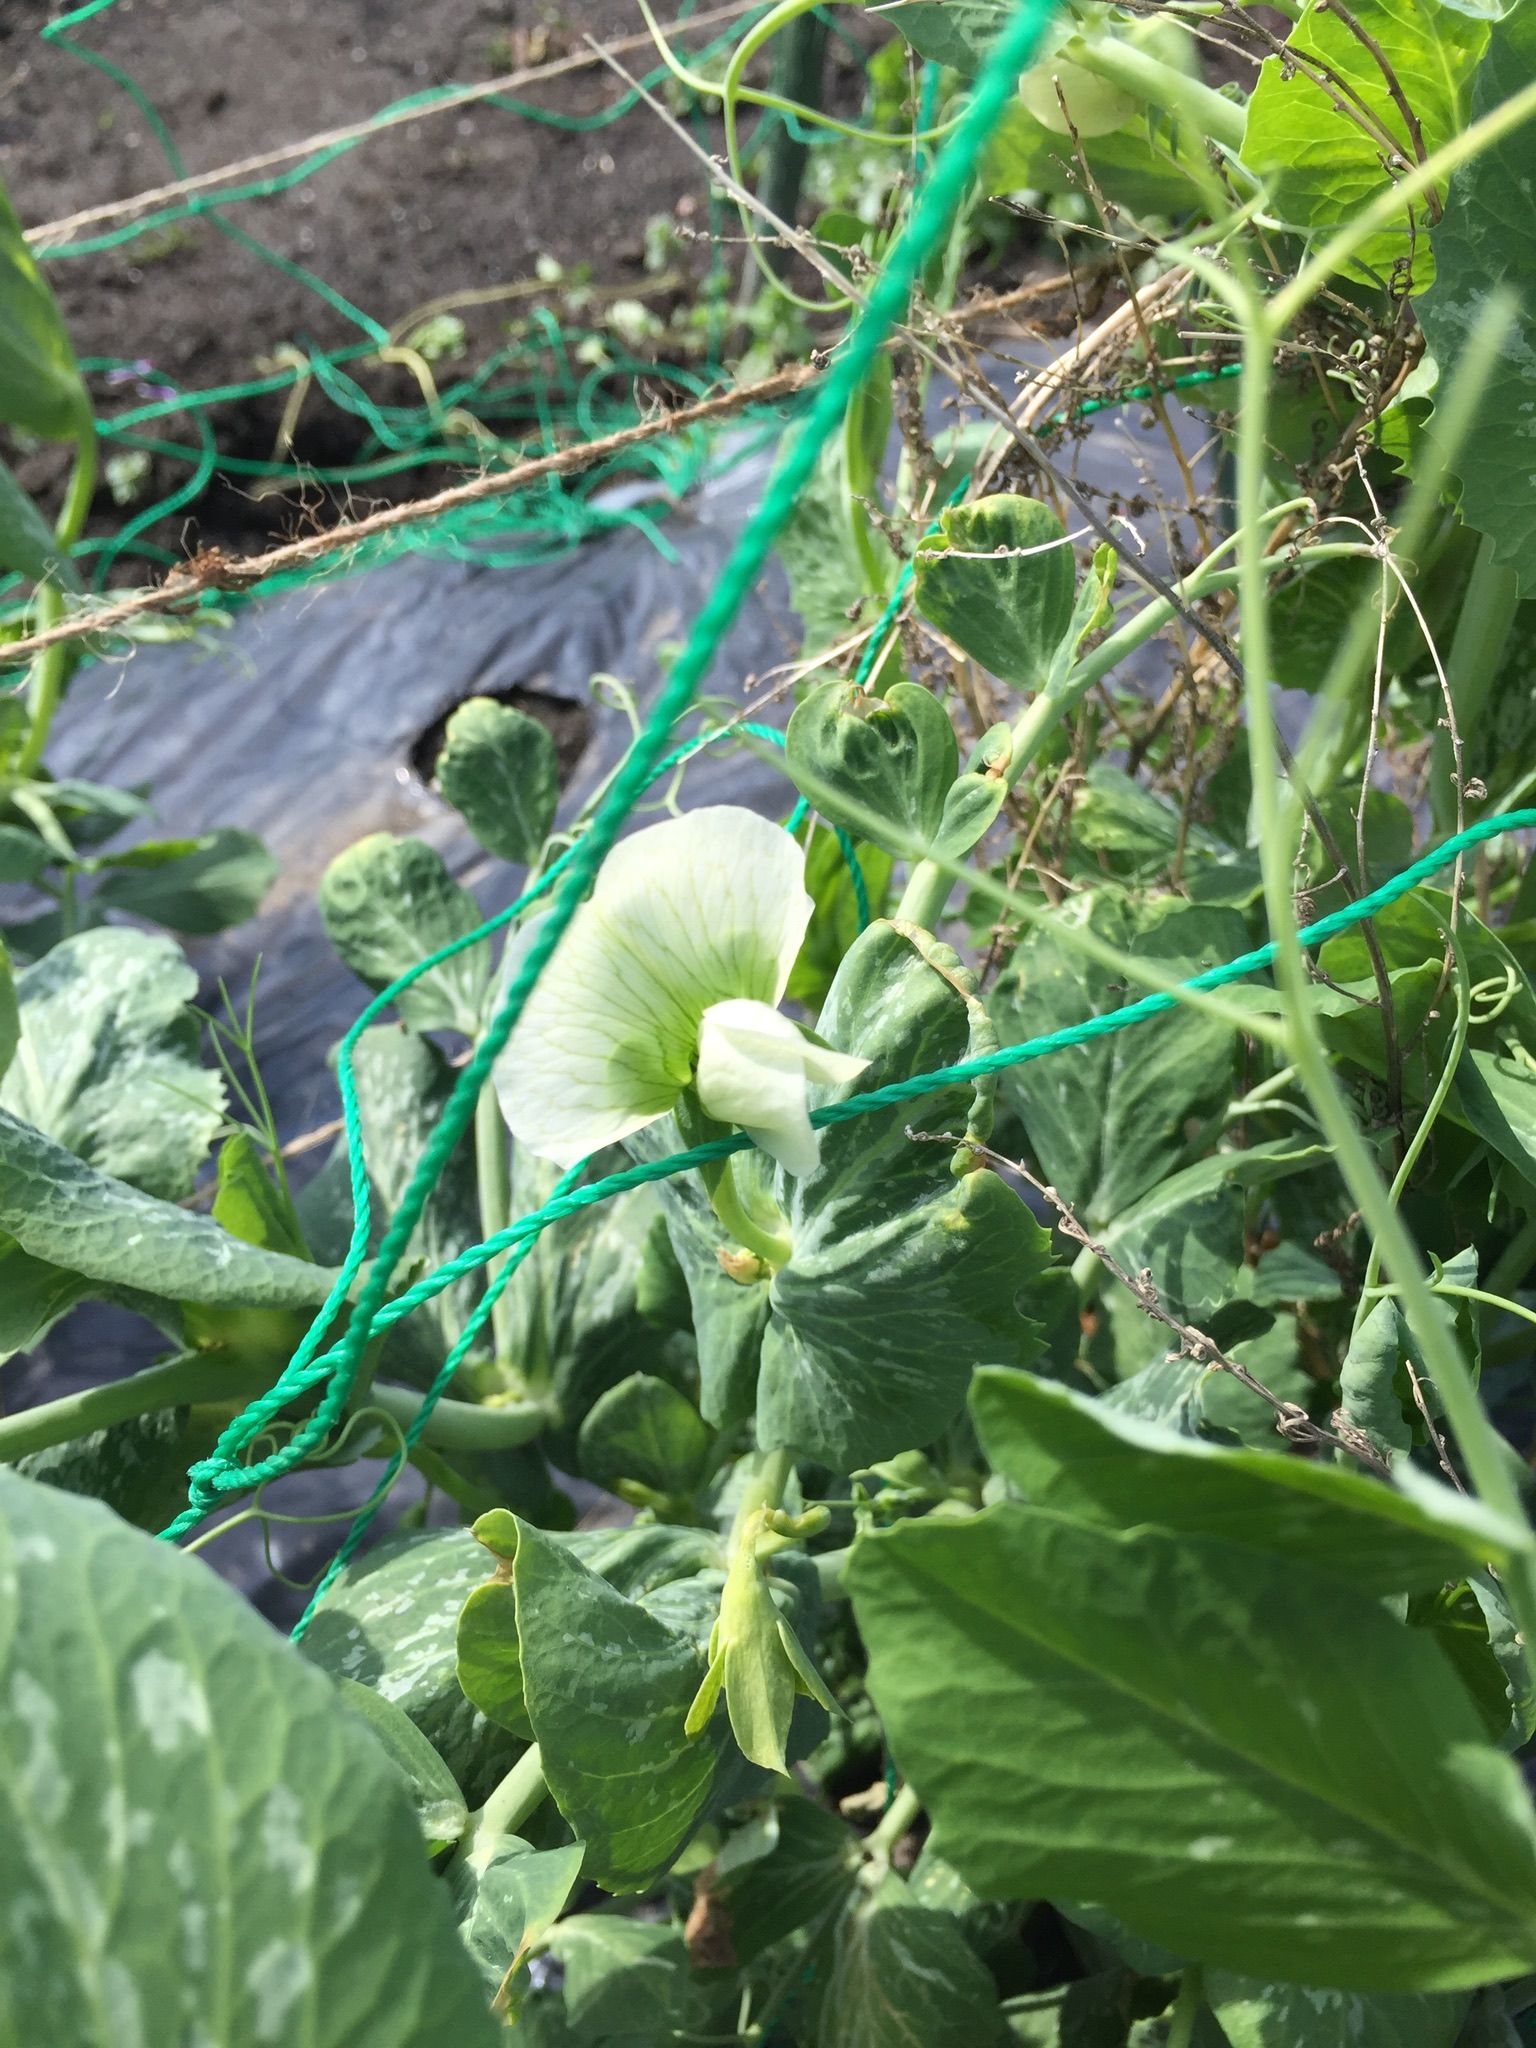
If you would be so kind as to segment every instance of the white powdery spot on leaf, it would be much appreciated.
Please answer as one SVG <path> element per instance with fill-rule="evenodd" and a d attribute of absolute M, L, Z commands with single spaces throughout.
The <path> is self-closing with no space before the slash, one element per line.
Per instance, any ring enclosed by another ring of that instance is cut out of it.
<path fill-rule="evenodd" d="M 211 1727 L 207 1697 L 196 1674 L 164 1653 L 151 1650 L 141 1655 L 130 1669 L 129 1678 L 136 1716 L 156 1754 L 170 1754 L 189 1740 L 205 1739 Z"/>
<path fill-rule="evenodd" d="M 1196 1837 L 1187 1844 L 1187 1853 L 1192 1860 L 1203 1862 L 1214 1860 L 1232 1849 L 1234 1845 L 1234 1837 L 1222 1834 L 1213 1834 Z"/>
<path fill-rule="evenodd" d="M 280 1783 L 271 1789 L 263 1809 L 260 1830 L 263 1857 L 269 1869 L 289 1876 L 294 1894 L 307 1893 L 314 1885 L 318 1860 L 316 1852 L 304 1834 L 304 1811 L 300 1800 L 289 1786 Z"/>
<path fill-rule="evenodd" d="M 111 2011 L 115 2048 L 147 2048 L 146 2038 L 137 1984 L 130 1969 L 119 1957 L 106 1957 L 101 1965 L 101 1979 L 105 2002 Z"/>
<path fill-rule="evenodd" d="M 60 1718 L 57 1701 L 28 1672 L 18 1671 L 13 1677 L 10 1693 L 11 1710 L 26 1736 L 27 1748 L 17 1770 L 17 1783 L 22 1798 L 42 1821 L 57 1822 L 67 1806 L 68 1789 L 56 1741 Z"/>
<path fill-rule="evenodd" d="M 276 1940 L 264 1947 L 249 1965 L 244 1982 L 254 2004 L 253 2024 L 255 2040 L 266 2042 L 284 2040 L 290 2014 L 309 1988 L 313 1978 L 312 1962 L 297 1942 Z"/>

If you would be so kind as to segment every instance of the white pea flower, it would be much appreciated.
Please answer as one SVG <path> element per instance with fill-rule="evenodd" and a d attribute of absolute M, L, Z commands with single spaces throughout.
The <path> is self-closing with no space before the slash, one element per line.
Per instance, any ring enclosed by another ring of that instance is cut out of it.
<path fill-rule="evenodd" d="M 785 830 L 743 808 L 706 807 L 636 833 L 614 848 L 539 981 L 495 1069 L 495 1086 L 514 1138 L 564 1168 L 668 1114 L 691 1084 L 706 1115 L 741 1127 L 792 1174 L 805 1174 L 817 1163 L 817 1142 L 807 1111 L 807 1082 L 839 1084 L 855 1078 L 869 1062 L 817 1047 L 777 1010 L 814 906 L 804 887 L 804 852 Z M 508 978 L 532 937 L 523 930 L 502 973 Z"/>

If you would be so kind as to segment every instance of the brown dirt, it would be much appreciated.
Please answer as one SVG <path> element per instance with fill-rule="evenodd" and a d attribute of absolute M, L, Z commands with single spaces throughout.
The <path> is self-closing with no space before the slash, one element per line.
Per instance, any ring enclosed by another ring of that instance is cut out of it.
<path fill-rule="evenodd" d="M 643 106 L 591 133 L 563 131 L 487 103 L 426 118 L 366 141 L 293 191 L 227 208 L 228 227 L 256 237 L 388 328 L 437 296 L 531 279 L 538 256 L 589 266 L 594 282 L 638 295 L 654 283 L 644 269 L 644 229 L 652 216 L 703 211 L 701 167 Z M 633 0 L 198 0 L 121 0 L 73 34 L 135 79 L 162 115 L 192 173 L 356 120 L 426 87 L 480 80 L 582 47 L 582 36 L 630 36 L 645 25 Z M 182 390 L 245 382 L 285 343 L 335 347 L 359 339 L 358 325 L 306 283 L 282 272 L 206 218 L 168 226 L 110 251 L 46 264 L 81 356 L 139 360 Z M 24 223 L 34 225 L 165 182 L 172 174 L 150 124 L 120 87 L 37 31 L 62 9 L 40 0 L 0 0 L 0 174 Z M 293 528 L 296 501 L 217 486 L 189 531 L 173 522 L 154 536 L 175 547 L 206 539 L 248 543 Z M 302 413 L 294 452 L 309 464 L 352 461 L 366 429 L 316 392 Z M 222 451 L 262 459 L 272 454 L 283 401 L 265 396 L 211 414 Z M 540 106 L 586 116 L 611 104 L 622 88 L 603 66 L 530 89 Z M 508 306 L 466 309 L 469 367 L 504 340 Z M 357 374 L 376 399 L 420 399 L 402 373 L 369 369 Z M 375 494 L 416 494 L 445 482 L 444 470 L 413 469 Z M 27 481 L 46 490 L 62 467 L 53 450 L 33 459 Z M 140 401 L 132 387 L 110 394 L 95 390 L 117 408 Z M 703 267 L 703 251 L 683 250 L 678 268 Z M 187 471 L 156 463 L 160 488 Z M 189 435 L 169 420 L 153 430 L 170 439 Z M 648 57 L 638 50 L 625 61 L 642 72 Z"/>

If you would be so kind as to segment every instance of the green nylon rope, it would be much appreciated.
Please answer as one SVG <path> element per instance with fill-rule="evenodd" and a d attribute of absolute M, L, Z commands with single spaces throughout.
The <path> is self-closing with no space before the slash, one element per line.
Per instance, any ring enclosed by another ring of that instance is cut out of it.
<path fill-rule="evenodd" d="M 752 1147 L 741 1132 L 656 1160 L 644 1162 L 582 1187 L 587 1160 L 564 1173 L 544 1206 L 482 1243 L 471 1247 L 386 1305 L 373 1320 L 372 1333 L 391 1327 L 458 1280 L 509 1254 L 433 1381 L 372 1495 L 354 1520 L 294 1630 L 295 1640 L 303 1637 L 328 1589 L 355 1553 L 399 1473 L 507 1285 L 544 1230 L 556 1222 L 623 1193 L 719 1161 Z M 896 1107 L 1119 1032 L 1178 1007 L 1178 994 L 1156 992 L 1131 1004 L 977 1058 L 915 1076 L 811 1111 L 811 1123 L 819 1128 Z M 1536 828 L 1536 808 L 1492 816 L 1464 830 L 1373 891 L 1297 932 L 1298 943 L 1310 948 L 1370 918 L 1419 887 L 1470 848 L 1509 831 Z M 1180 984 L 1180 990 L 1210 991 L 1233 983 L 1272 964 L 1278 950 L 1271 942 Z M 292 1395 L 320 1377 L 327 1361 L 320 1360 L 280 1396 L 277 1388 L 249 1411 L 270 1421 Z M 509 911 L 488 926 L 442 950 L 412 972 L 411 980 L 506 921 Z M 772 728 L 723 728 L 677 749 L 665 767 L 734 730 L 755 730 L 765 737 Z M 392 992 L 376 999 L 381 1008 Z"/>
<path fill-rule="evenodd" d="M 812 1110 L 811 1125 L 822 1128 L 916 1101 L 943 1088 L 969 1083 L 1120 1031 L 1176 1008 L 1183 992 L 1203 992 L 1229 985 L 1273 964 L 1278 948 L 1270 942 L 1179 984 L 1176 992 L 1156 992 L 1118 1009 L 970 1060 L 927 1072 Z M 736 1133 L 660 1159 L 644 1162 L 584 1186 L 557 1191 L 543 1207 L 477 1246 L 471 1247 L 389 1303 L 376 1319 L 375 1328 L 390 1327 L 457 1280 L 534 1239 L 551 1224 L 616 1195 L 715 1162 L 752 1147 L 745 1133 Z M 1536 808 L 1490 816 L 1454 836 L 1377 889 L 1299 931 L 1298 944 L 1311 948 L 1374 916 L 1419 887 L 1471 848 L 1510 831 L 1536 829 Z M 565 1177 L 570 1181 L 584 1170 L 579 1165 Z"/>
<path fill-rule="evenodd" d="M 1051 18 L 1054 0 L 1023 0 L 993 45 L 966 109 L 937 159 L 849 337 L 820 386 L 758 508 L 734 548 L 647 720 L 584 835 L 544 881 L 556 884 L 554 901 L 500 1006 L 458 1079 L 362 1285 L 348 1328 L 325 1362 L 328 1382 L 313 1412 L 280 1449 L 248 1466 L 237 1461 L 270 1417 L 273 1394 L 254 1404 L 223 1433 L 212 1454 L 189 1471 L 189 1506 L 161 1533 L 170 1540 L 191 1529 L 226 1497 L 292 1470 L 330 1436 L 350 1400 L 365 1350 L 384 1310 L 391 1280 L 430 1195 L 474 1115 L 475 1106 L 543 968 L 552 955 L 629 813 L 658 770 L 668 734 L 692 702 L 728 630 L 890 330 L 906 314 L 913 282 L 953 221 L 982 149 L 1012 96 L 1017 75 L 1029 65 Z M 367 1238 L 355 1229 L 352 1247 L 330 1296 L 278 1382 L 285 1398 L 311 1380 L 321 1342 L 361 1265 Z M 358 1122 L 355 1100 L 344 1098 L 355 1201 L 365 1193 L 366 1166 L 351 1134 Z M 383 997 L 362 1014 L 378 1013 Z M 347 1038 L 354 1046 L 361 1019 Z"/>

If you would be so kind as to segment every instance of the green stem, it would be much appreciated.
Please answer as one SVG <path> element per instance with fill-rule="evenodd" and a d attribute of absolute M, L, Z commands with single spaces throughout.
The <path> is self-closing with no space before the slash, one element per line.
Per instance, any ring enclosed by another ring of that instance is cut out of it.
<path fill-rule="evenodd" d="M 522 1827 L 543 1802 L 548 1793 L 539 1746 L 533 1743 L 492 1791 L 484 1805 L 473 1814 L 454 1857 L 481 1875 L 486 1871 L 499 1843 Z"/>
<path fill-rule="evenodd" d="M 235 1402 L 267 1389 L 272 1379 L 270 1367 L 238 1361 L 217 1352 L 189 1352 L 129 1376 L 0 1418 L 0 1463 L 7 1463 L 112 1426 L 173 1407 Z M 493 1449 L 517 1447 L 532 1440 L 551 1424 L 551 1410 L 541 1402 L 511 1403 L 497 1407 L 443 1399 L 425 1427 L 424 1441 L 446 1449 Z M 409 1424 L 419 1410 L 421 1397 L 414 1389 L 373 1385 L 359 1404 L 379 1408 L 401 1424 Z"/>
<path fill-rule="evenodd" d="M 6 1463 L 165 1408 L 240 1400 L 271 1385 L 271 1370 L 242 1368 L 225 1357 L 193 1351 L 134 1374 L 0 1418 L 0 1463 Z"/>
<path fill-rule="evenodd" d="M 1459 733 L 1464 744 L 1484 711 L 1515 622 L 1520 593 L 1513 568 L 1494 559 L 1495 540 L 1485 533 L 1481 539 L 1446 662 L 1447 683 Z M 1450 731 L 1441 727 L 1434 737 L 1430 789 L 1434 822 L 1441 833 L 1455 830 L 1458 817 L 1458 793 L 1455 783 L 1456 764 Z"/>
<path fill-rule="evenodd" d="M 783 1494 L 794 1469 L 794 1453 L 784 1449 L 759 1454 L 743 1488 L 733 1525 L 730 1549 L 733 1553 L 748 1522 L 761 1507 L 776 1508 L 781 1505 Z"/>
<path fill-rule="evenodd" d="M 1203 1968 L 1198 1964 L 1190 1964 L 1181 1973 L 1178 1992 L 1172 2012 L 1166 2048 L 1191 2048 L 1196 2020 L 1204 2003 Z"/>
<path fill-rule="evenodd" d="M 1074 41 L 1064 54 L 1073 63 L 1115 85 L 1160 113 L 1170 109 L 1187 119 L 1200 137 L 1209 137 L 1234 155 L 1242 149 L 1246 117 L 1243 106 L 1127 41 L 1112 36 Z"/>
<path fill-rule="evenodd" d="M 748 1210 L 737 1176 L 737 1157 L 725 1161 L 725 1170 L 720 1174 L 711 1191 L 712 1204 L 720 1221 L 736 1242 L 776 1269 L 784 1265 L 792 1255 L 793 1243 L 787 1235 L 774 1233 L 758 1221 Z"/>
<path fill-rule="evenodd" d="M 872 1858 L 887 1858 L 909 1829 L 922 1811 L 922 1802 L 910 1784 L 903 1784 L 898 1790 L 885 1814 L 865 1842 L 865 1853 Z"/>
<path fill-rule="evenodd" d="M 1073 712 L 1095 685 L 1178 615 L 1176 607 L 1164 598 L 1153 599 L 1071 668 L 1059 689 L 1038 693 L 1015 723 L 1007 779 L 1012 788 L 1036 758 L 1051 733 Z M 1238 582 L 1239 567 L 1220 558 L 1238 543 L 1232 535 L 1172 589 L 1185 601 Z M 1269 574 L 1294 570 L 1298 564 L 1369 555 L 1369 547 L 1356 543 L 1326 543 L 1266 558 Z M 1284 512 L 1299 509 L 1307 501 L 1293 501 L 1265 512 L 1265 525 L 1271 525 Z"/>
<path fill-rule="evenodd" d="M 511 1183 L 509 1135 L 493 1080 L 486 1081 L 477 1100 L 474 1127 L 477 1189 L 482 1241 L 497 1235 L 511 1222 Z M 512 1305 L 505 1290 L 493 1305 L 491 1316 L 494 1354 L 499 1367 L 510 1363 Z M 491 1285 L 502 1261 L 493 1261 L 485 1270 L 486 1286 Z"/>
<path fill-rule="evenodd" d="M 1485 1412 L 1442 1307 L 1435 1298 L 1419 1251 L 1392 1202 L 1333 1074 L 1310 1004 L 1304 955 L 1298 945 L 1291 893 L 1293 821 L 1282 816 L 1280 775 L 1268 678 L 1271 672 L 1267 584 L 1258 527 L 1266 469 L 1269 396 L 1278 316 L 1243 279 L 1243 371 L 1238 448 L 1238 521 L 1242 540 L 1240 589 L 1247 716 L 1255 816 L 1263 867 L 1265 902 L 1271 935 L 1276 944 L 1275 978 L 1283 997 L 1287 1047 L 1348 1188 L 1381 1249 L 1383 1260 L 1401 1289 L 1404 1306 L 1455 1435 L 1472 1485 L 1484 1502 L 1528 1535 L 1511 1556 L 1504 1581 L 1531 1673 L 1536 1679 L 1536 1555 L 1503 1443 Z"/>
<path fill-rule="evenodd" d="M 950 895 L 960 876 L 934 861 L 922 860 L 913 867 L 896 910 L 897 919 L 913 924 L 932 933 L 942 915 Z"/>
<path fill-rule="evenodd" d="M 1470 1028 L 1471 1002 L 1470 978 L 1462 948 L 1454 949 L 1457 974 L 1457 1014 L 1451 1045 L 1434 1090 L 1409 1144 L 1388 1192 L 1388 1201 L 1397 1209 L 1445 1101 L 1464 1052 Z M 1368 1298 L 1379 1277 L 1381 1261 L 1380 1239 L 1372 1240 L 1353 1328 L 1357 1335 L 1369 1311 Z"/>
<path fill-rule="evenodd" d="M 826 52 L 830 32 L 828 23 L 814 12 L 796 17 L 786 29 L 775 58 L 774 91 L 785 100 L 819 108 L 822 100 Z M 809 145 L 792 130 L 790 117 L 783 116 L 772 136 L 762 189 L 763 199 L 772 212 L 791 226 L 795 225 Z M 775 248 L 768 258 L 774 270 L 787 268 L 791 252 Z"/>
<path fill-rule="evenodd" d="M 18 777 L 34 776 L 40 765 L 74 653 L 69 643 L 62 642 L 44 650 L 36 659 L 29 678 L 27 700 L 30 728 L 15 765 Z M 62 554 L 67 555 L 82 531 L 94 491 L 97 469 L 97 439 L 94 421 L 88 419 L 76 443 L 76 454 L 66 494 L 54 532 Z M 65 589 L 57 577 L 49 577 L 38 589 L 35 606 L 35 631 L 45 631 L 62 622 Z"/>
<path fill-rule="evenodd" d="M 540 1399 L 479 1404 L 446 1398 L 439 1400 L 423 1431 L 421 1441 L 443 1450 L 495 1450 L 522 1447 L 543 1433 L 556 1418 L 551 1406 Z M 416 1417 L 422 1398 L 416 1390 L 374 1383 L 358 1405 L 381 1409 L 393 1419 L 407 1425 Z"/>

